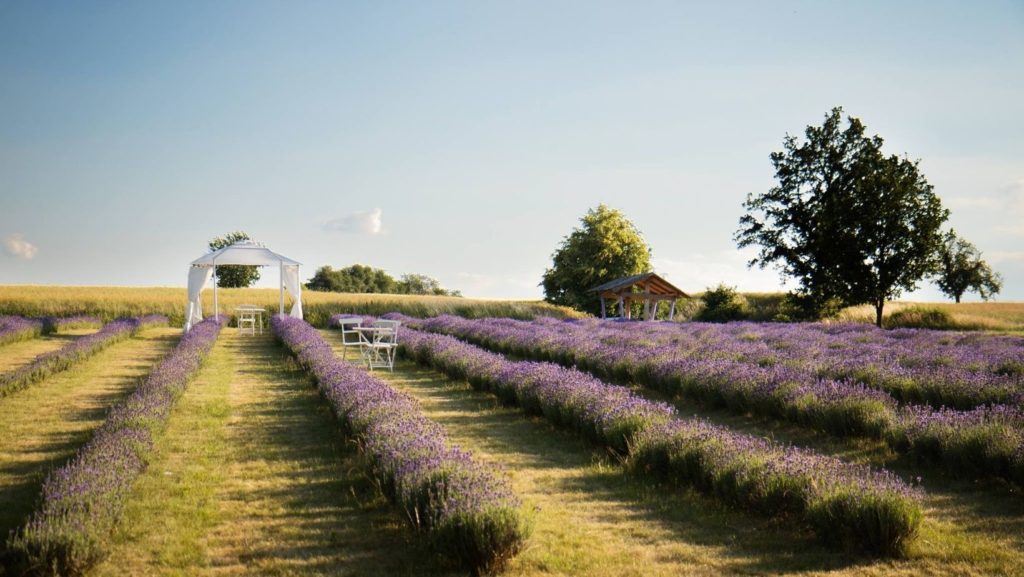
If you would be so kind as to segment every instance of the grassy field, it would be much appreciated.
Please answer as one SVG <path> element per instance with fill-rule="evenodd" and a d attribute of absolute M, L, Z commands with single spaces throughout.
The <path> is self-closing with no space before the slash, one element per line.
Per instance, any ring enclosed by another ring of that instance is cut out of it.
<path fill-rule="evenodd" d="M 378 373 L 389 383 L 419 400 L 427 416 L 443 424 L 455 441 L 484 458 L 508 467 L 515 488 L 533 511 L 535 530 L 530 547 L 514 561 L 506 574 L 528 576 L 555 574 L 587 575 L 772 574 L 887 575 L 1015 575 L 1024 562 L 1024 506 L 1016 489 L 1004 485 L 954 481 L 895 456 L 876 442 L 843 442 L 767 421 L 701 411 L 688 404 L 678 406 L 682 413 L 700 415 L 736 429 L 808 447 L 852 461 L 892 467 L 908 478 L 923 473 L 927 476 L 926 521 L 919 538 L 904 560 L 875 560 L 822 547 L 807 531 L 787 524 L 749 516 L 722 507 L 713 500 L 690 491 L 664 488 L 625 475 L 616 459 L 571 435 L 549 427 L 544 420 L 524 418 L 519 411 L 499 406 L 492 396 L 473 391 L 467 383 L 445 379 L 436 373 L 402 361 L 393 373 Z M 338 335 L 327 337 L 337 346 Z"/>
<path fill-rule="evenodd" d="M 442 424 L 455 442 L 505 470 L 534 529 L 527 546 L 501 574 L 509 576 L 743 575 L 756 574 L 829 575 L 1017 575 L 1024 569 L 1024 505 L 1015 487 L 994 482 L 955 481 L 892 454 L 877 442 L 835 440 L 775 422 L 680 406 L 684 414 L 698 413 L 728 427 L 805 446 L 849 460 L 891 467 L 906 478 L 925 475 L 926 521 L 905 559 L 875 560 L 820 545 L 807 528 L 726 508 L 714 499 L 689 490 L 664 487 L 627 474 L 616 457 L 572 435 L 498 404 L 493 397 L 405 361 L 392 373 L 378 372 L 389 384 L 417 398 L 426 416 Z M 367 475 L 362 460 L 308 380 L 268 335 L 252 337 L 227 328 L 199 375 L 180 400 L 152 456 L 150 467 L 133 489 L 124 520 L 113 536 L 112 555 L 92 572 L 96 575 L 448 575 Z M 63 461 L 95 428 L 108 405 L 127 394 L 135 380 L 176 341 L 177 331 L 168 327 L 119 344 L 62 375 L 0 402 L 0 433 L 6 440 L 0 471 L 6 505 L 0 529 L 11 529 L 27 517 L 45 471 Z M 324 330 L 327 339 L 341 352 L 338 333 Z"/>
<path fill-rule="evenodd" d="M 92 315 L 108 320 L 120 317 L 159 314 L 167 316 L 172 326 L 183 326 L 188 294 L 184 288 L 136 287 L 0 286 L 0 314 L 27 316 L 69 316 L 79 314 Z M 538 301 L 512 301 L 473 299 L 454 297 L 371 294 L 350 294 L 303 291 L 303 303 L 306 320 L 317 326 L 324 327 L 332 314 L 353 313 L 379 315 L 395 311 L 418 317 L 454 314 L 471 318 L 486 317 L 507 317 L 527 319 L 542 315 L 563 318 L 580 316 L 578 312 Z M 218 289 L 219 311 L 230 313 L 239 304 L 254 304 L 265 307 L 270 314 L 279 310 L 279 292 L 273 289 Z M 213 314 L 213 292 L 208 288 L 202 295 L 204 314 L 208 316 Z M 291 300 L 286 296 L 286 311 L 291 305 Z"/>
<path fill-rule="evenodd" d="M 920 311 L 939 311 L 948 321 L 948 326 L 933 327 L 956 330 L 982 330 L 1002 332 L 1024 332 L 1024 302 L 982 302 L 960 303 L 924 303 L 897 301 L 886 305 L 884 322 L 889 321 L 902 312 L 910 322 L 903 322 L 907 326 L 913 326 L 914 317 L 920 317 Z M 840 313 L 838 320 L 856 322 L 874 322 L 875 313 L 872 306 L 849 307 Z M 907 312 L 919 314 L 906 315 Z"/>
<path fill-rule="evenodd" d="M 92 432 L 103 420 L 109 407 L 130 393 L 140 378 L 174 346 L 181 332 L 171 328 L 156 328 L 144 331 L 140 336 L 115 344 L 67 371 L 50 377 L 30 388 L 0 399 L 0 528 L 0 534 L 6 538 L 8 532 L 23 523 L 35 505 L 45 474 L 68 459 L 90 437 Z M 0 357 L 5 358 L 9 348 L 17 345 L 9 345 L 0 350 Z"/>

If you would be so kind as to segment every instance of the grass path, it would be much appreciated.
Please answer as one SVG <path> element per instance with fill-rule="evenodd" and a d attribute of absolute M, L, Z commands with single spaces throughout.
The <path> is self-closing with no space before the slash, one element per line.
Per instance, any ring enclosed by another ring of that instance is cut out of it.
<path fill-rule="evenodd" d="M 342 440 L 336 421 L 305 376 L 268 337 L 238 336 L 234 329 L 225 330 L 200 374 L 180 400 L 160 441 L 150 467 L 135 487 L 111 557 L 98 568 L 95 575 L 407 575 L 419 572 L 426 554 L 399 516 L 365 475 L 353 446 Z M 440 572 L 429 564 L 424 567 L 429 574 Z"/>
<path fill-rule="evenodd" d="M 443 425 L 455 443 L 474 452 L 482 460 L 500 465 L 508 471 L 515 491 L 522 497 L 535 527 L 527 549 L 514 560 L 506 575 L 716 575 L 726 573 L 755 573 L 786 568 L 805 570 L 840 567 L 849 560 L 832 552 L 815 548 L 809 534 L 792 532 L 776 522 L 746 517 L 724 509 L 698 494 L 683 491 L 671 494 L 626 477 L 615 459 L 570 434 L 551 428 L 543 421 L 524 418 L 518 410 L 500 407 L 490 395 L 475 392 L 465 383 L 448 381 L 435 372 L 400 361 L 394 373 L 374 372 L 392 385 L 416 397 L 427 416 Z M 339 336 L 325 331 L 328 340 L 340 355 Z M 813 554 L 792 560 L 794 550 L 810 549 Z"/>
<path fill-rule="evenodd" d="M 444 425 L 456 442 L 488 460 L 508 467 L 516 490 L 536 512 L 536 529 L 529 549 L 517 559 L 508 574 L 640 575 L 681 574 L 779 573 L 869 575 L 959 574 L 963 575 L 1020 574 L 1024 563 L 1019 545 L 1023 518 L 1020 504 L 1001 498 L 991 501 L 945 492 L 929 496 L 926 506 L 927 523 L 908 560 L 883 561 L 861 558 L 826 549 L 798 530 L 771 521 L 722 509 L 709 499 L 684 490 L 652 487 L 622 474 L 620 465 L 573 436 L 549 427 L 545 421 L 525 419 L 518 410 L 500 407 L 490 395 L 475 392 L 465 383 L 446 380 L 436 372 L 400 362 L 394 374 L 379 372 L 380 377 L 417 398 L 428 416 Z M 329 342 L 337 346 L 338 336 L 328 333 Z"/>
<path fill-rule="evenodd" d="M 30 362 L 40 355 L 60 348 L 72 342 L 82 336 L 93 333 L 96 329 L 79 329 L 66 331 L 60 333 L 45 335 L 0 346 L 0 373 L 11 371 Z"/>
<path fill-rule="evenodd" d="M 178 341 L 181 329 L 153 328 L 134 338 L 118 343 L 83 361 L 70 370 L 50 377 L 28 388 L 0 400 L 0 548 L 10 531 L 23 523 L 36 504 L 42 482 L 49 471 L 65 462 L 91 435 L 93 431 L 103 420 L 109 407 L 129 394 L 138 382 Z"/>

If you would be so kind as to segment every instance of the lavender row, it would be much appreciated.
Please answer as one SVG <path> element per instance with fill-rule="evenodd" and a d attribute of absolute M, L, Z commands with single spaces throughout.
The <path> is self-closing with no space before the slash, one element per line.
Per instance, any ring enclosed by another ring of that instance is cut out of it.
<path fill-rule="evenodd" d="M 97 328 L 101 328 L 103 323 L 99 318 L 87 315 L 78 315 L 69 317 L 46 317 L 42 319 L 45 333 L 58 333 L 63 331 L 80 329 Z"/>
<path fill-rule="evenodd" d="M 519 512 L 520 503 L 503 477 L 475 460 L 470 453 L 452 445 L 442 427 L 423 416 L 417 403 L 368 373 L 339 359 L 319 333 L 304 321 L 278 315 L 271 319 L 273 333 L 315 377 L 320 391 L 344 426 L 357 439 L 386 495 L 404 509 L 408 521 L 415 529 L 424 531 L 440 555 L 474 571 L 488 571 L 499 567 L 521 549 L 527 536 L 526 526 Z"/>
<path fill-rule="evenodd" d="M 212 347 L 228 317 L 219 320 L 208 319 L 194 326 L 127 399 L 113 409 L 93 437 L 66 465 L 50 474 L 43 485 L 41 506 L 23 527 L 8 540 L 8 548 L 16 553 L 28 572 L 67 575 L 80 575 L 106 556 L 109 536 L 122 514 L 132 485 L 145 469 L 157 435 L 162 431 L 174 405 Z"/>
<path fill-rule="evenodd" d="M 28 364 L 0 376 L 0 398 L 15 392 L 21 390 L 42 379 L 71 367 L 80 361 L 92 356 L 112 344 L 128 338 L 146 328 L 167 325 L 167 318 L 159 315 L 152 315 L 144 317 L 112 321 L 95 333 L 84 336 L 61 348 L 41 355 Z"/>
<path fill-rule="evenodd" d="M 625 455 L 628 468 L 695 487 L 737 506 L 770 515 L 801 517 L 826 541 L 850 545 L 875 553 L 899 554 L 916 533 L 922 517 L 920 493 L 888 472 L 850 464 L 808 451 L 783 446 L 694 419 L 679 419 L 670 406 L 636 397 L 628 388 L 606 384 L 583 372 L 548 363 L 514 362 L 451 337 L 408 329 L 401 351 L 456 378 L 465 378 L 477 388 L 492 392 L 503 402 L 519 406 L 529 414 L 543 416 L 557 425 L 576 431 Z"/>
<path fill-rule="evenodd" d="M 743 323 L 717 324 L 693 323 L 626 323 L 583 321 L 574 323 L 547 323 L 553 328 L 567 332 L 581 331 L 610 342 L 627 342 L 668 355 L 723 359 L 763 366 L 782 365 L 805 374 L 808 378 L 849 379 L 886 392 L 902 403 L 968 409 L 988 404 L 1007 404 L 1024 405 L 1024 339 L 1017 337 L 954 333 L 917 329 L 884 330 L 856 325 Z"/>
<path fill-rule="evenodd" d="M 571 331 L 561 332 L 544 323 L 508 323 L 497 319 L 469 320 L 456 317 L 445 316 L 422 320 L 402 318 L 410 326 L 458 337 L 502 353 L 579 368 L 607 380 L 640 383 L 673 394 L 682 394 L 714 406 L 723 406 L 742 413 L 751 412 L 785 419 L 840 435 L 866 435 L 881 436 L 896 418 L 896 403 L 884 393 L 856 383 L 803 378 L 803 374 L 783 366 L 763 367 L 737 361 L 696 355 L 667 357 L 656 350 Z"/>
<path fill-rule="evenodd" d="M 24 340 L 32 339 L 42 334 L 43 330 L 43 322 L 33 319 L 27 319 L 15 316 L 0 316 L 0 344 L 4 344 Z"/>
<path fill-rule="evenodd" d="M 427 320 L 403 319 L 410 325 L 463 338 L 501 352 L 578 367 L 600 377 L 637 383 L 743 413 L 753 413 L 782 419 L 845 436 L 868 435 L 885 439 L 894 449 L 940 465 L 956 475 L 989 475 L 1024 483 L 1024 410 L 1016 406 L 981 406 L 970 410 L 936 409 L 923 406 L 899 406 L 885 394 L 856 382 L 819 379 L 784 365 L 759 366 L 710 354 L 672 357 L 653 348 L 604 337 L 600 332 L 588 338 L 582 331 L 555 330 L 571 323 L 538 322 L 534 323 L 490 319 L 473 321 L 454 317 L 439 317 Z M 630 332 L 651 324 L 631 323 Z M 711 338 L 711 347 L 721 344 Z M 641 341 L 645 333 L 637 333 Z"/>

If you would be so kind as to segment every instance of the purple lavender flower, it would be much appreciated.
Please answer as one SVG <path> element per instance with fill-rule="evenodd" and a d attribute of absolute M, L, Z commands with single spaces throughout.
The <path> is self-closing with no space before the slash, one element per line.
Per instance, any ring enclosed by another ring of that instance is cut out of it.
<path fill-rule="evenodd" d="M 946 466 L 953 474 L 987 474 L 1024 482 L 1024 437 L 1021 431 L 1024 391 L 1024 339 L 910 329 L 886 331 L 860 325 L 740 323 L 630 323 L 589 320 L 560 321 L 546 318 L 528 322 L 505 319 L 470 320 L 449 316 L 421 320 L 390 314 L 412 326 L 459 337 L 500 352 L 577 367 L 609 380 L 637 383 L 743 413 L 752 412 L 815 427 L 837 435 L 867 435 L 886 439 L 894 448 Z"/>
<path fill-rule="evenodd" d="M 443 428 L 423 416 L 416 401 L 363 370 L 338 358 L 325 340 L 306 322 L 277 314 L 270 320 L 273 333 L 314 376 L 322 393 L 339 419 L 359 443 L 387 496 L 402 507 L 410 524 L 415 528 L 426 532 L 439 553 L 475 570 L 488 570 L 498 567 L 522 547 L 527 535 L 526 527 L 518 511 L 520 504 L 506 480 L 449 441 Z"/>
<path fill-rule="evenodd" d="M 126 339 L 144 329 L 152 326 L 167 325 L 166 317 L 154 315 L 139 318 L 115 320 L 98 331 L 80 338 L 59 349 L 40 355 L 29 364 L 0 375 L 0 398 L 27 387 L 36 382 L 55 373 L 65 370 L 80 361 L 93 355 L 114 343 Z"/>
<path fill-rule="evenodd" d="M 48 476 L 43 485 L 41 506 L 23 527 L 8 540 L 8 547 L 22 557 L 29 567 L 44 568 L 57 574 L 81 574 L 105 556 L 109 535 L 122 513 L 132 484 L 147 467 L 147 457 L 173 406 L 199 368 L 204 357 L 209 352 L 228 317 L 224 315 L 220 321 L 208 319 L 194 326 L 127 399 L 112 409 L 91 440 L 65 465 Z M 142 320 L 114 322 L 130 331 L 144 323 L 167 322 L 163 317 L 149 317 Z"/>
<path fill-rule="evenodd" d="M 468 379 L 474 386 L 493 392 L 504 402 L 522 407 L 528 413 L 542 415 L 557 425 L 578 432 L 625 455 L 630 469 L 655 474 L 696 487 L 733 503 L 769 514 L 799 514 L 824 537 L 835 542 L 855 542 L 867 550 L 885 554 L 899 553 L 916 532 L 922 518 L 920 493 L 886 470 L 878 471 L 808 451 L 781 446 L 757 437 L 739 434 L 697 419 L 680 419 L 670 406 L 640 398 L 624 387 L 606 384 L 585 373 L 549 363 L 515 362 L 454 338 L 411 329 L 406 331 L 402 352 L 455 377 Z"/>
<path fill-rule="evenodd" d="M 14 316 L 0 316 L 0 345 L 7 343 L 34 338 L 42 334 L 44 326 L 41 321 Z"/>

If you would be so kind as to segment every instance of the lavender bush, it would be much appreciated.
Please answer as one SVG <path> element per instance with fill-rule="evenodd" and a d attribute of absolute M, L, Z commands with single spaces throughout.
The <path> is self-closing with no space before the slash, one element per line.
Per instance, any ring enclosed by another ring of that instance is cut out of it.
<path fill-rule="evenodd" d="M 350 313 L 343 313 L 341 314 L 336 314 L 331 316 L 328 324 L 328 328 L 336 328 L 340 326 L 338 323 L 340 320 L 354 318 L 362 321 L 362 326 L 369 326 L 376 318 L 376 317 L 369 316 Z"/>
<path fill-rule="evenodd" d="M 587 374 L 549 363 L 515 362 L 451 337 L 408 329 L 401 347 L 403 353 L 454 377 L 466 379 L 477 388 L 491 391 L 506 403 L 521 406 L 528 414 L 541 415 L 557 425 L 580 432 L 626 456 L 629 468 L 693 486 L 739 506 L 772 515 L 798 515 L 825 539 L 881 554 L 899 554 L 916 533 L 922 517 L 920 493 L 886 471 L 877 471 L 807 451 L 777 445 L 756 437 L 738 434 L 700 420 L 680 419 L 670 406 L 641 399 L 624 387 L 606 384 Z"/>
<path fill-rule="evenodd" d="M 410 524 L 416 529 L 425 531 L 440 554 L 476 572 L 495 570 L 522 548 L 528 531 L 519 511 L 519 503 L 505 479 L 473 459 L 471 454 L 451 444 L 442 428 L 422 415 L 417 403 L 368 373 L 339 359 L 325 340 L 306 322 L 277 314 L 270 320 L 273 333 L 315 378 L 320 391 L 344 426 L 358 440 L 376 478 L 387 496 L 402 507 Z"/>
<path fill-rule="evenodd" d="M 911 330 L 883 331 L 857 325 L 809 325 L 792 328 L 743 323 L 728 325 L 633 323 L 540 320 L 529 322 L 500 319 L 467 320 L 453 316 L 422 320 L 401 317 L 408 325 L 463 338 L 500 352 L 577 367 L 603 378 L 637 383 L 743 413 L 752 412 L 822 429 L 839 436 L 866 435 L 885 439 L 894 449 L 940 464 L 955 475 L 992 475 L 1024 483 L 1024 410 L 1011 394 L 1008 405 L 978 405 L 969 410 L 904 404 L 845 370 L 863 361 L 859 374 L 883 374 L 894 382 L 900 374 L 894 364 L 871 365 L 885 356 L 880 347 L 899 347 L 903 368 L 912 365 L 933 367 L 898 377 L 908 379 L 936 378 L 940 372 L 939 349 L 977 378 L 947 385 L 962 399 L 971 395 L 964 391 L 981 390 L 994 396 L 998 380 L 1015 392 L 1021 387 L 1013 367 L 1024 340 Z M 961 351 L 976 344 L 984 353 Z M 847 375 L 844 381 L 822 375 Z M 797 336 L 806 335 L 806 346 Z"/>
<path fill-rule="evenodd" d="M 30 363 L 0 376 L 0 398 L 22 389 L 48 376 L 67 369 L 80 361 L 92 356 L 112 344 L 128 338 L 146 328 L 167 325 L 166 317 L 155 315 L 138 318 L 117 320 L 109 323 L 95 333 L 84 336 L 61 348 L 41 355 Z"/>
<path fill-rule="evenodd" d="M 44 327 L 44 332 L 51 333 L 57 333 L 68 330 L 91 328 L 101 328 L 103 323 L 99 318 L 92 316 L 82 315 L 67 317 L 46 317 L 42 319 Z M 165 319 L 164 324 L 167 324 Z"/>
<path fill-rule="evenodd" d="M 0 316 L 0 345 L 16 341 L 32 339 L 42 334 L 44 327 L 42 321 L 15 316 Z"/>
<path fill-rule="evenodd" d="M 145 469 L 156 437 L 163 428 L 174 405 L 212 347 L 227 317 L 219 321 L 208 319 L 194 326 L 167 357 L 161 361 L 131 395 L 111 411 L 92 439 L 64 466 L 50 474 L 43 485 L 41 506 L 22 529 L 9 538 L 8 547 L 17 554 L 25 565 L 26 572 L 35 574 L 80 575 L 106 555 L 109 535 L 122 513 L 132 485 Z"/>

